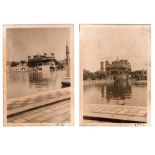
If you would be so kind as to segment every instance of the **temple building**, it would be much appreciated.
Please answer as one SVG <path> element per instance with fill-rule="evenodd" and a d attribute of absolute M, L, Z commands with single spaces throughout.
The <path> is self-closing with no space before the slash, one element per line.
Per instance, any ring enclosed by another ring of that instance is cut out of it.
<path fill-rule="evenodd" d="M 129 60 L 114 60 L 116 61 L 112 61 L 112 63 L 109 63 L 109 61 L 105 61 L 105 64 L 104 62 L 100 62 L 101 67 L 101 71 L 104 72 L 105 72 L 106 76 L 107 79 L 111 79 L 116 80 L 123 79 L 125 80 L 130 78 L 131 70 L 131 66 L 129 62 L 127 61 Z"/>
<path fill-rule="evenodd" d="M 55 61 L 55 58 L 54 53 L 51 53 L 51 56 L 47 56 L 47 53 L 42 54 L 44 55 L 40 54 L 37 54 L 32 57 L 30 56 L 28 56 L 28 66 L 31 67 L 38 66 L 44 64 L 45 65 L 50 64 L 50 63 Z"/>
<path fill-rule="evenodd" d="M 36 71 L 40 70 L 44 71 L 45 70 L 55 70 L 56 66 L 55 65 L 55 58 L 54 53 L 50 53 L 52 54 L 49 56 L 47 56 L 47 53 L 42 54 L 44 55 L 37 53 L 39 54 L 32 56 L 34 57 L 28 56 L 28 64 L 29 68 Z"/>

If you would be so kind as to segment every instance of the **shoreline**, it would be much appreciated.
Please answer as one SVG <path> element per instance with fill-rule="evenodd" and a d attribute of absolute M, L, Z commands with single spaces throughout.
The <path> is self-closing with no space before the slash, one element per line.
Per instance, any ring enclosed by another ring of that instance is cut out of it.
<path fill-rule="evenodd" d="M 101 80 L 83 80 L 83 86 L 84 86 L 88 84 L 95 84 L 93 83 L 100 84 L 98 83 L 103 84 L 108 84 L 116 82 L 114 81 L 116 80 L 107 79 L 103 79 Z M 120 80 L 120 82 L 131 82 L 131 84 L 138 85 L 147 85 L 147 80 L 139 80 L 139 81 L 132 79 L 128 80 Z"/>

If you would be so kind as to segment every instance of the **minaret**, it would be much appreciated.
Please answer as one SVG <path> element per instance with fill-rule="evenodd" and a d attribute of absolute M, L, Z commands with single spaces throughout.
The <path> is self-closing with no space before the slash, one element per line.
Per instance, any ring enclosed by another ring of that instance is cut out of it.
<path fill-rule="evenodd" d="M 100 71 L 104 71 L 104 62 L 100 62 Z"/>
<path fill-rule="evenodd" d="M 69 54 L 69 50 L 68 41 L 66 44 L 66 65 L 65 63 L 66 66 L 65 67 L 67 71 L 66 77 L 65 77 L 61 83 L 62 84 L 62 88 L 66 87 L 70 87 L 71 84 L 70 79 L 70 61 Z"/>
<path fill-rule="evenodd" d="M 69 54 L 69 50 L 68 41 L 66 44 L 66 62 L 67 74 L 68 78 L 70 75 L 70 61 Z"/>
<path fill-rule="evenodd" d="M 100 62 L 100 71 L 104 72 L 106 70 L 105 66 L 106 68 L 105 64 L 106 66 L 106 62 Z"/>

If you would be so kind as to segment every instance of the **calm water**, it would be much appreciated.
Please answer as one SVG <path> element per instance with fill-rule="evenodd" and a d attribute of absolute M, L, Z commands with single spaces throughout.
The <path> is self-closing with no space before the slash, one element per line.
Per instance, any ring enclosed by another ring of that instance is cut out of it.
<path fill-rule="evenodd" d="M 8 98 L 14 98 L 28 95 L 44 91 L 59 89 L 61 88 L 61 82 L 66 73 L 64 72 L 66 71 L 56 71 L 54 72 L 49 71 L 45 72 L 13 72 L 7 73 L 8 92 Z"/>
<path fill-rule="evenodd" d="M 123 105 L 142 106 L 146 106 L 147 102 L 147 86 L 145 85 L 138 86 L 136 85 L 132 85 L 131 82 L 125 81 L 121 81 L 123 82 L 112 82 L 107 84 L 103 83 L 89 83 L 85 84 L 83 88 L 84 92 L 84 103 L 99 104 L 112 104 Z"/>

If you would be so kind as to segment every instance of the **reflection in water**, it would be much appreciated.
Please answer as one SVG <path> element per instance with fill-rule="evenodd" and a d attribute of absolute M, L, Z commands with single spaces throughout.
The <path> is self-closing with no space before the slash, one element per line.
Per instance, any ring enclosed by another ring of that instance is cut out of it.
<path fill-rule="evenodd" d="M 115 84 L 107 85 L 106 90 L 106 99 L 108 100 L 112 99 L 117 100 L 123 100 L 127 98 L 131 98 L 131 92 L 132 94 L 131 90 L 132 92 L 131 87 L 131 83 L 130 85 L 128 81 L 124 81 L 120 82 L 116 81 L 116 82 L 113 83 Z"/>
<path fill-rule="evenodd" d="M 7 96 L 8 94 L 8 98 L 14 98 L 28 95 L 39 92 L 51 90 L 60 89 L 61 87 L 61 82 L 64 75 L 65 77 L 65 71 L 56 71 L 54 72 L 49 71 L 45 72 L 13 72 L 7 73 L 7 80 L 8 86 L 7 84 L 8 89 Z"/>
<path fill-rule="evenodd" d="M 93 83 L 84 85 L 83 89 L 84 91 L 84 103 L 106 104 L 110 104 L 129 105 L 136 105 L 145 106 L 147 101 L 146 102 L 147 96 L 147 91 L 146 86 L 141 87 L 133 85 L 132 85 L 130 81 L 113 81 L 115 82 L 107 83 Z"/>
<path fill-rule="evenodd" d="M 50 82 L 53 86 L 56 85 L 56 74 L 55 74 L 52 72 L 45 72 L 47 73 L 39 72 L 32 72 L 30 73 L 29 74 L 29 83 L 30 87 L 34 87 L 32 86 L 39 88 L 43 87 L 42 86 L 44 87 L 48 87 L 50 84 Z"/>

